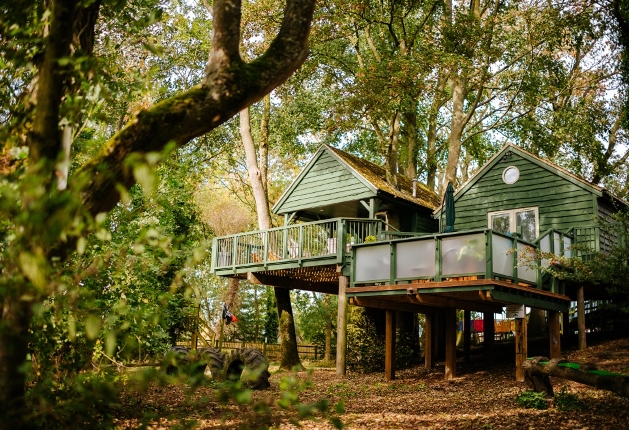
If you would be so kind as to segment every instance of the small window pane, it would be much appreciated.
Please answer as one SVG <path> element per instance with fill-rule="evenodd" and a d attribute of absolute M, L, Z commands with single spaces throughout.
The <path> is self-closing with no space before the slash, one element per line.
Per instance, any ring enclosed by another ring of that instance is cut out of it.
<path fill-rule="evenodd" d="M 529 242 L 533 242 L 536 237 L 536 230 L 535 211 L 533 210 L 524 211 L 516 212 L 516 230 L 517 232 L 517 227 L 521 227 L 522 233 L 522 239 Z"/>
<path fill-rule="evenodd" d="M 509 227 L 510 221 L 510 217 L 508 213 L 501 214 L 491 215 L 491 222 L 492 230 L 501 233 L 506 234 L 510 231 Z"/>
<path fill-rule="evenodd" d="M 512 184 L 516 182 L 519 178 L 519 170 L 514 166 L 510 166 L 505 169 L 503 173 L 503 181 L 508 184 Z"/>

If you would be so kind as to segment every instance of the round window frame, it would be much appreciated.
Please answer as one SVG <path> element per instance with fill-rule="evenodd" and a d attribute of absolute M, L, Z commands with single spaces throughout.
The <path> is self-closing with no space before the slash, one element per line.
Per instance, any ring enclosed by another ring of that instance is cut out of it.
<path fill-rule="evenodd" d="M 518 181 L 520 177 L 520 173 L 518 168 L 512 165 L 507 167 L 503 170 L 502 177 L 502 179 L 505 184 L 510 185 L 514 184 Z M 507 173 L 511 171 L 511 169 L 514 169 L 517 174 L 516 179 L 510 182 L 506 179 Z"/>

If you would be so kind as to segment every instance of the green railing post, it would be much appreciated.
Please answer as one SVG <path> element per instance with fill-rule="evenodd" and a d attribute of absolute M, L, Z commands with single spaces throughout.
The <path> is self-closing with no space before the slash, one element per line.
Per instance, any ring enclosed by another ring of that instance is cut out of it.
<path fill-rule="evenodd" d="M 342 219 L 338 219 L 337 234 L 337 264 L 343 266 L 345 261 L 346 237 L 346 222 Z"/>

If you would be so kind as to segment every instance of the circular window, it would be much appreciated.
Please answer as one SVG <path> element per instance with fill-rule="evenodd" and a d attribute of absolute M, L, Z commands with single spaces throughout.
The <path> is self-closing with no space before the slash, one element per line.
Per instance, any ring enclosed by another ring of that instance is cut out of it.
<path fill-rule="evenodd" d="M 519 170 L 514 166 L 508 166 L 503 172 L 502 177 L 503 181 L 507 184 L 512 184 L 516 182 L 519 178 Z"/>

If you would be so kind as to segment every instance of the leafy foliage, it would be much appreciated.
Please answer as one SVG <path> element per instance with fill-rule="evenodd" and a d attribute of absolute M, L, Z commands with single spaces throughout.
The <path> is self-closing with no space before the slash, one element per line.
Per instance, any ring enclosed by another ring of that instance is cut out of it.
<path fill-rule="evenodd" d="M 543 410 L 548 408 L 548 402 L 545 397 L 544 393 L 527 390 L 517 395 L 516 402 L 520 405 L 526 408 L 533 409 Z"/>

